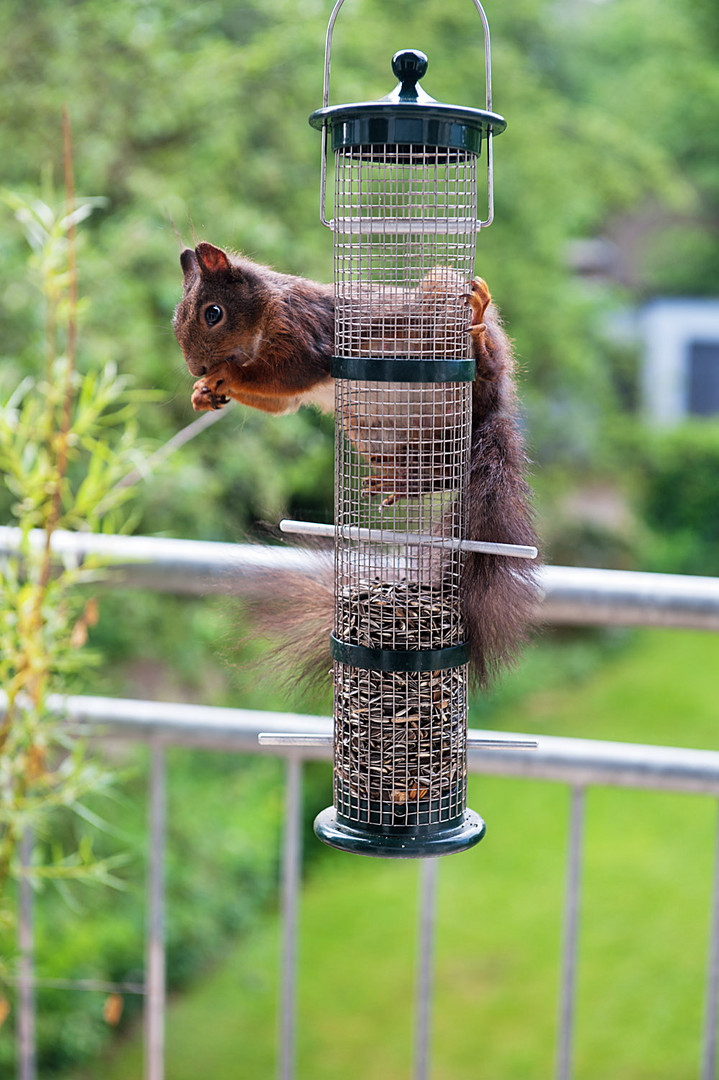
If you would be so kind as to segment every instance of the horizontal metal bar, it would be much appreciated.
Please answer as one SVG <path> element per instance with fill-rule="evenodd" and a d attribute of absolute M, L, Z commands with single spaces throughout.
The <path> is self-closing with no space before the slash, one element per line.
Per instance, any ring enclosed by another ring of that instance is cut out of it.
<path fill-rule="evenodd" d="M 538 615 L 541 621 L 567 625 L 593 625 L 658 626 L 719 631 L 719 578 L 577 567 L 544 566 L 538 570 L 538 582 L 541 594 Z"/>
<path fill-rule="evenodd" d="M 508 557 L 536 559 L 538 552 L 536 547 L 474 540 L 466 540 L 408 533 L 386 529 L 372 529 L 353 526 L 335 526 L 331 524 L 298 521 L 285 519 L 279 522 L 279 529 L 284 533 L 330 538 L 338 536 L 344 539 L 366 541 L 389 545 L 430 546 L 479 553 L 503 555 Z"/>
<path fill-rule="evenodd" d="M 680 748 L 470 729 L 468 761 L 471 772 L 573 784 L 620 786 L 719 795 L 719 751 Z M 270 750 L 259 747 L 259 733 L 285 732 L 298 734 L 319 733 L 331 738 L 332 720 L 327 717 L 138 700 L 72 696 L 52 696 L 47 704 L 57 715 L 64 716 L 71 731 L 188 746 L 256 753 Z M 475 741 L 500 739 L 538 742 L 533 750 L 472 748 Z M 301 758 L 331 759 L 330 740 L 301 749 Z M 277 748 L 277 753 L 293 752 L 285 748 Z"/>
<path fill-rule="evenodd" d="M 127 587 L 187 595 L 202 595 L 218 592 L 241 595 L 248 584 L 270 573 L 288 571 L 310 574 L 317 570 L 318 553 L 287 547 L 253 544 L 238 544 L 155 537 L 107 535 L 56 530 L 53 534 L 52 549 L 57 559 L 65 565 L 79 567 L 98 559 L 103 565 L 102 573 L 110 587 Z M 21 531 L 15 527 L 0 526 L 0 559 L 20 553 Z M 44 532 L 32 530 L 29 543 L 39 552 L 44 548 Z"/>
<path fill-rule="evenodd" d="M 487 752 L 469 749 L 468 770 L 486 775 L 497 775 L 527 779 L 563 782 L 572 785 L 614 786 L 671 791 L 696 794 L 719 794 L 719 751 L 546 736 L 538 736 L 538 748 L 534 751 L 500 751 Z M 473 729 L 472 736 L 480 739 L 485 733 Z M 516 734 L 519 739 L 527 736 Z"/>
<path fill-rule="evenodd" d="M 71 733 L 93 733 L 126 739 L 215 750 L 257 753 L 259 749 L 258 734 L 275 730 L 303 734 L 317 732 L 331 737 L 332 719 L 326 717 L 168 702 L 100 697 L 50 695 L 47 707 L 57 715 L 64 717 Z M 317 746 L 315 754 L 309 746 L 301 757 L 327 759 L 332 755 L 325 746 Z M 0 717 L 2 713 L 2 697 L 0 693 Z"/>
<path fill-rule="evenodd" d="M 162 538 L 111 536 L 57 531 L 53 535 L 53 552 L 64 562 L 80 566 L 90 557 L 107 561 L 107 584 L 185 595 L 203 595 L 215 592 L 242 595 L 250 584 L 260 582 L 270 574 L 289 571 L 312 576 L 327 564 L 317 552 L 263 545 L 235 544 Z M 592 625 L 659 626 L 719 630 L 719 578 L 672 575 L 585 568 L 546 566 L 538 568 L 537 620 L 547 624 Z M 20 529 L 0 526 L 0 558 L 17 553 L 20 547 Z M 39 549 L 44 541 L 43 533 L 31 534 L 31 540 Z"/>
<path fill-rule="evenodd" d="M 477 230 L 476 222 L 471 217 L 437 217 L 433 218 L 413 217 L 374 217 L 356 216 L 335 216 L 328 224 L 332 231 L 342 234 L 365 235 L 416 235 L 436 237 L 447 235 L 473 236 Z"/>
<path fill-rule="evenodd" d="M 258 742 L 261 747 L 302 748 L 318 747 L 331 749 L 333 744 L 333 736 L 331 732 L 300 733 L 290 732 L 260 732 L 258 736 Z"/>
<path fill-rule="evenodd" d="M 262 732 L 257 736 L 260 746 L 274 746 L 286 748 L 319 747 L 332 747 L 333 738 L 331 733 L 318 733 Z M 536 749 L 538 745 L 537 740 L 515 740 L 500 737 L 488 739 L 484 738 L 480 739 L 468 735 L 467 746 L 488 749 Z"/>

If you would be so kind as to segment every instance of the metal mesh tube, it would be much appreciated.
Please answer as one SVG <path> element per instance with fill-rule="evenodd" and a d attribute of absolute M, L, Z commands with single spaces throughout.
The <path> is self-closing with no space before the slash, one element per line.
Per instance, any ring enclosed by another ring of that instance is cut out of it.
<path fill-rule="evenodd" d="M 416 654 L 445 650 L 464 641 L 459 592 L 463 553 L 455 546 L 412 543 L 418 534 L 449 541 L 465 538 L 465 493 L 471 434 L 471 383 L 417 381 L 413 361 L 467 361 L 471 355 L 465 294 L 472 274 L 477 215 L 476 155 L 435 147 L 383 145 L 343 148 L 335 154 L 335 353 L 345 359 L 406 362 L 407 381 L 401 379 L 401 363 L 391 369 L 397 380 L 337 378 L 336 385 L 336 556 L 335 637 L 345 644 L 364 647 L 364 665 L 336 661 L 334 668 L 335 763 L 334 798 L 339 820 L 378 832 L 458 822 L 466 807 L 467 665 L 430 667 L 426 670 L 377 670 L 372 653 Z M 377 540 L 350 538 L 339 531 L 346 527 L 373 528 Z"/>

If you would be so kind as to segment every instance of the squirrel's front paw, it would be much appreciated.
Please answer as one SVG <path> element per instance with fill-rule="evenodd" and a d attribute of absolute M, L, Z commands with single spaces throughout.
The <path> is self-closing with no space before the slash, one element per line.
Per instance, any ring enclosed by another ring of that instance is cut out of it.
<path fill-rule="evenodd" d="M 226 395 L 218 392 L 218 387 L 209 385 L 204 380 L 200 380 L 194 384 L 191 400 L 192 407 L 195 411 L 218 410 L 230 400 Z"/>

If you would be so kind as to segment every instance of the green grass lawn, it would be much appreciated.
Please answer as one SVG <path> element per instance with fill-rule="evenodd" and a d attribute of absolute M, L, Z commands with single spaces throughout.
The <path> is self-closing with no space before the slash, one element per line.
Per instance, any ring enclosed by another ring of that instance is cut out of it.
<path fill-rule="evenodd" d="M 576 1080 L 681 1080 L 697 1076 L 716 808 L 712 798 L 594 788 L 588 794 L 576 1056 Z M 552 1076 L 556 1022 L 562 897 L 570 793 L 561 785 L 473 777 L 469 803 L 488 820 L 487 838 L 472 852 L 441 860 L 432 1074 L 434 1080 L 530 1080 Z M 303 893 L 298 1029 L 298 1077 L 302 1080 L 402 1080 L 409 1078 L 418 876 L 416 864 L 375 861 L 328 850 L 314 865 Z M 594 671 L 557 686 L 541 674 L 541 650 L 527 664 L 537 664 L 537 690 L 521 701 L 510 696 L 492 709 L 492 722 L 505 729 L 715 748 L 719 743 L 717 678 L 719 638 L 692 632 L 642 631 Z M 167 1016 L 167 1080 L 262 1080 L 275 1074 L 278 921 L 269 915 L 252 935 L 229 949 L 223 962 L 170 1004 Z M 141 1042 L 127 1037 L 102 1066 L 73 1077 L 136 1080 L 141 1076 Z"/>

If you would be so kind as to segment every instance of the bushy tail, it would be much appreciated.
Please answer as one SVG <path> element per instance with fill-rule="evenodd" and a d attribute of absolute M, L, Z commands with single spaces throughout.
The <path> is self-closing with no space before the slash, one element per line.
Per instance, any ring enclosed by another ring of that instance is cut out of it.
<path fill-rule="evenodd" d="M 331 669 L 329 638 L 334 616 L 334 569 L 332 552 L 308 550 L 306 568 L 269 570 L 252 578 L 251 584 L 242 586 L 243 605 L 250 620 L 250 633 L 267 641 L 271 647 L 260 671 L 264 679 L 285 684 L 288 688 L 305 691 L 327 685 Z M 470 646 L 470 682 L 475 687 L 485 687 L 501 669 L 513 663 L 525 643 L 537 604 L 536 561 L 492 555 L 467 554 L 460 587 L 465 634 Z M 474 438 L 482 443 L 473 459 L 469 482 L 468 533 L 469 538 L 534 546 L 537 542 L 532 526 L 528 486 L 522 478 L 521 462 L 507 469 L 507 440 L 496 430 L 475 430 Z"/>
<path fill-rule="evenodd" d="M 263 681 L 279 682 L 291 689 L 304 691 L 327 685 L 332 663 L 329 650 L 329 642 L 334 612 L 334 575 L 333 552 L 304 547 L 295 550 L 305 565 L 296 569 L 271 569 L 254 575 L 250 583 L 242 587 L 243 606 L 249 619 L 251 635 L 268 643 L 269 651 L 260 668 L 260 675 Z"/>
<path fill-rule="evenodd" d="M 484 686 L 499 670 L 515 661 L 527 635 L 537 601 L 536 561 L 496 555 L 468 554 L 465 559 L 461 588 L 465 632 L 470 644 L 470 678 L 473 686 Z M 497 415 L 474 426 L 467 503 L 467 535 L 471 539 L 537 546 L 530 503 L 531 492 L 525 478 L 527 462 L 513 417 L 505 415 Z"/>

